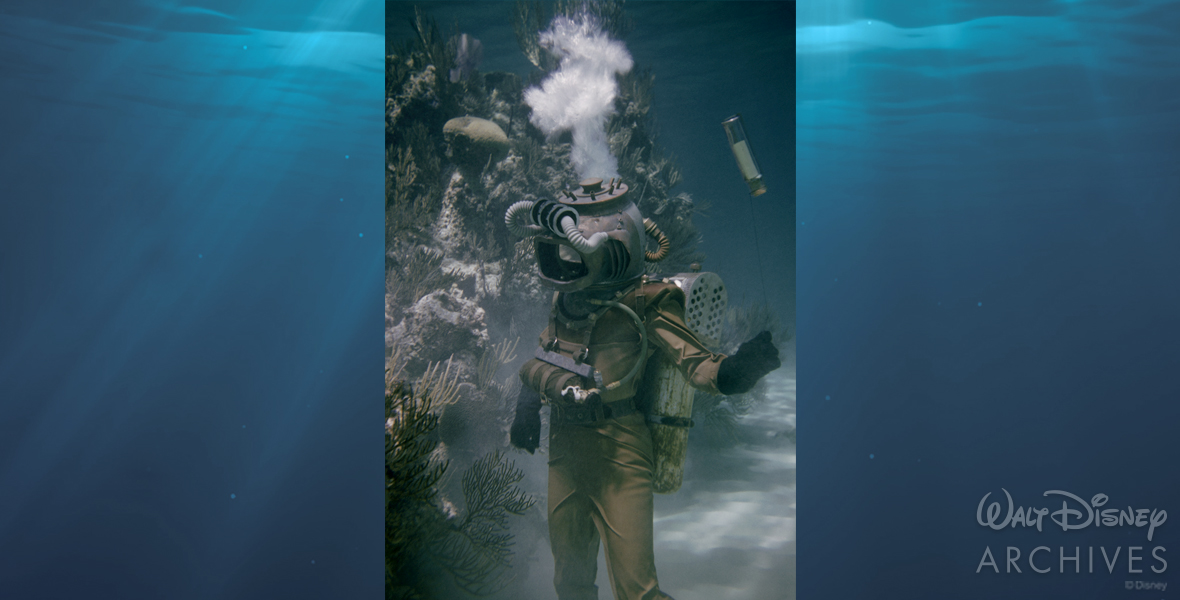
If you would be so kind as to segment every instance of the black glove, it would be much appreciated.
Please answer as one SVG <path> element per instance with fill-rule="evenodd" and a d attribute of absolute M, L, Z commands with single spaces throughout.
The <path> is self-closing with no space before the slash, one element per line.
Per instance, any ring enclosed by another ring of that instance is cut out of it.
<path fill-rule="evenodd" d="M 724 359 L 719 365 L 717 379 L 717 386 L 720 392 L 725 395 L 739 394 L 751 390 L 760 378 L 781 366 L 778 349 L 772 344 L 770 331 L 763 331 L 750 340 L 742 344 L 736 353 Z"/>
<path fill-rule="evenodd" d="M 526 386 L 522 386 L 518 397 L 515 417 L 510 430 L 510 442 L 515 447 L 526 450 L 531 454 L 534 453 L 539 444 L 541 425 L 540 411 L 542 406 L 540 395 Z"/>

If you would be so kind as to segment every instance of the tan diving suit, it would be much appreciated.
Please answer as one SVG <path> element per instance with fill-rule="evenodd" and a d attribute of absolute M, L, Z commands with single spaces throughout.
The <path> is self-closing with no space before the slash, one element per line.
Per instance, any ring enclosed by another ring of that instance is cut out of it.
<path fill-rule="evenodd" d="M 532 452 L 539 444 L 541 402 L 551 405 L 549 449 L 548 522 L 555 567 L 554 581 L 559 600 L 597 600 L 596 572 L 599 543 L 604 545 L 609 581 L 616 600 L 669 599 L 659 588 L 653 553 L 653 443 L 648 421 L 680 427 L 690 426 L 689 420 L 652 414 L 651 398 L 637 396 L 649 360 L 658 354 L 681 373 L 690 386 L 715 394 L 746 392 L 759 378 L 780 365 L 768 332 L 746 343 L 731 357 L 711 352 L 685 321 L 685 293 L 673 283 L 647 280 L 643 260 L 656 261 L 667 255 L 667 240 L 624 196 L 627 187 L 612 181 L 608 191 L 599 179 L 582 182 L 582 191 L 558 202 L 520 203 L 510 208 L 505 220 L 514 234 L 535 236 L 541 280 L 561 291 L 555 295 L 549 323 L 541 335 L 535 357 L 521 366 L 522 391 L 511 433 L 512 444 Z M 641 227 L 661 244 L 659 252 L 642 252 Z M 524 213 L 530 215 L 528 224 L 518 223 Z"/>

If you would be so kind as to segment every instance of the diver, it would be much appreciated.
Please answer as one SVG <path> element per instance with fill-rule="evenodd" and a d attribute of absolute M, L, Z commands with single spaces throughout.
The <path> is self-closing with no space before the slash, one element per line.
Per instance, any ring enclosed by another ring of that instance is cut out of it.
<path fill-rule="evenodd" d="M 659 352 L 695 388 L 714 394 L 730 395 L 749 391 L 758 380 L 781 365 L 769 331 L 756 335 L 731 356 L 711 352 L 685 321 L 686 294 L 674 283 L 645 276 L 645 263 L 662 260 L 669 251 L 669 241 L 652 221 L 644 219 L 627 195 L 627 186 L 615 180 L 586 179 L 578 192 L 567 191 L 560 200 L 522 201 L 510 207 L 504 219 L 513 235 L 533 238 L 540 279 L 555 291 L 552 310 L 535 356 L 519 370 L 523 384 L 510 433 L 511 445 L 533 453 L 539 445 L 542 403 L 551 405 L 548 488 L 548 525 L 555 566 L 554 582 L 559 600 L 597 599 L 596 573 L 599 541 L 604 545 L 609 580 L 616 600 L 670 599 L 658 588 L 653 549 L 653 444 L 649 422 L 689 427 L 689 419 L 653 414 L 653 401 L 640 393 L 647 360 Z M 650 235 L 658 244 L 657 251 L 643 251 L 643 235 Z"/>

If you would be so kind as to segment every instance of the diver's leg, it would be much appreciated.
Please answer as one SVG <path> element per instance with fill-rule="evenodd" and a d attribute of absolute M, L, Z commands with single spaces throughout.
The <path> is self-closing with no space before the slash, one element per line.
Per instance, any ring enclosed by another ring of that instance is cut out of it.
<path fill-rule="evenodd" d="M 641 414 L 634 414 L 606 423 L 604 430 L 614 442 L 605 464 L 610 465 L 610 470 L 601 481 L 601 487 L 595 497 L 601 510 L 595 514 L 596 520 L 601 520 L 602 535 L 611 584 L 616 600 L 671 600 L 669 596 L 660 591 L 654 561 L 653 538 L 653 472 L 652 445 L 650 433 Z"/>
<path fill-rule="evenodd" d="M 599 546 L 599 533 L 591 516 L 596 511 L 590 498 L 579 489 L 578 478 L 579 456 L 570 446 L 571 440 L 555 431 L 551 434 L 548 488 L 548 522 L 551 546 L 555 563 L 554 583 L 559 600 L 598 600 L 598 589 L 595 584 Z"/>

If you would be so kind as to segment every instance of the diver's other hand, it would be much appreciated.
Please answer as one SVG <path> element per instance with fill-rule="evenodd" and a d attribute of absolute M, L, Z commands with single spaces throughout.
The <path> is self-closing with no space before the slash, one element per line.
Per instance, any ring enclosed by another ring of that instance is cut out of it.
<path fill-rule="evenodd" d="M 736 353 L 724 359 L 719 365 L 717 379 L 717 387 L 722 394 L 727 395 L 743 393 L 752 389 L 759 379 L 781 366 L 778 349 L 773 345 L 770 331 L 763 331 L 750 340 L 742 344 Z"/>
<path fill-rule="evenodd" d="M 540 410 L 542 405 L 541 398 L 534 390 L 527 387 L 522 387 L 517 402 L 515 417 L 510 430 L 510 442 L 515 447 L 526 450 L 532 455 L 539 445 L 541 426 Z"/>

